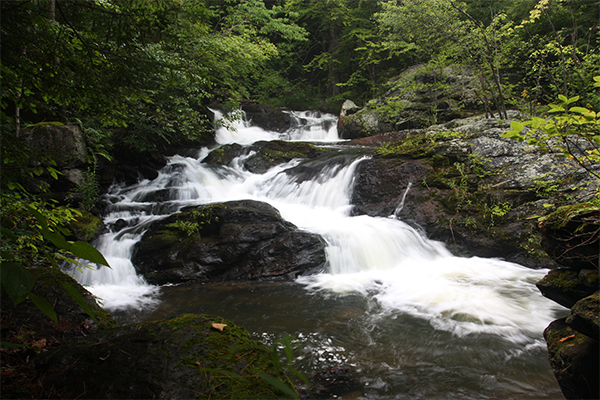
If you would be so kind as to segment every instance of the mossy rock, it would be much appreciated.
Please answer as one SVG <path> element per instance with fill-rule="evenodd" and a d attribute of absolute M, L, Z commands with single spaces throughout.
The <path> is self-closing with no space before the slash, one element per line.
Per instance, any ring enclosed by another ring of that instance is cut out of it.
<path fill-rule="evenodd" d="M 600 292 L 596 292 L 596 293 L 579 301 L 571 308 L 571 312 L 566 321 L 567 323 L 580 332 L 594 338 L 600 338 Z"/>
<path fill-rule="evenodd" d="M 247 331 L 220 317 L 207 315 L 183 315 L 171 320 L 145 323 L 119 328 L 93 336 L 60 349 L 39 359 L 36 363 L 37 368 L 48 371 L 42 383 L 45 390 L 51 390 L 64 398 L 200 398 L 253 398 L 286 398 L 290 397 L 267 382 L 268 378 L 274 380 L 294 391 L 288 378 L 274 369 L 272 351 L 259 342 L 251 340 Z"/>
<path fill-rule="evenodd" d="M 96 216 L 85 210 L 80 210 L 81 216 L 79 216 L 73 221 L 69 223 L 68 227 L 71 231 L 77 240 L 89 242 L 96 237 L 104 226 L 102 219 Z"/>
<path fill-rule="evenodd" d="M 579 271 L 565 268 L 561 268 L 552 270 L 543 278 L 535 284 L 544 296 L 568 308 L 572 307 L 580 300 L 591 295 L 598 290 L 599 284 L 599 279 L 598 270 L 583 270 Z"/>
<path fill-rule="evenodd" d="M 545 329 L 544 336 L 548 347 L 550 363 L 563 393 L 567 399 L 599 399 L 599 346 L 597 338 L 592 338 L 577 331 L 567 324 L 564 318 L 553 322 Z"/>

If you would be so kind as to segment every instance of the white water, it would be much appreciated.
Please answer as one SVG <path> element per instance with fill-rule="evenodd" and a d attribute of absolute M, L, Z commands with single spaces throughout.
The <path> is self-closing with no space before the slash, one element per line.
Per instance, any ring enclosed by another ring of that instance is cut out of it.
<path fill-rule="evenodd" d="M 121 218 L 129 222 L 129 227 L 117 233 L 109 233 L 101 237 L 96 245 L 111 264 L 112 269 L 87 270 L 77 274 L 77 279 L 103 300 L 104 306 L 109 310 L 150 307 L 158 301 L 159 288 L 147 284 L 136 275 L 130 260 L 132 250 L 149 222 L 161 218 L 187 205 L 242 199 L 251 199 L 269 202 L 279 210 L 283 218 L 306 230 L 321 234 L 326 241 L 329 272 L 313 276 L 301 277 L 296 282 L 305 286 L 307 291 L 337 296 L 351 294 L 370 296 L 378 302 L 378 311 L 372 316 L 375 320 L 402 313 L 427 320 L 433 327 L 462 337 L 474 333 L 491 333 L 515 342 L 538 341 L 542 331 L 554 317 L 558 307 L 540 295 L 534 284 L 546 274 L 547 270 L 534 270 L 496 259 L 453 257 L 442 244 L 426 239 L 417 231 L 395 217 L 379 218 L 364 216 L 350 216 L 350 202 L 355 168 L 363 159 L 358 159 L 345 165 L 328 166 L 312 179 L 298 183 L 290 175 L 280 172 L 298 165 L 299 159 L 276 167 L 261 175 L 251 173 L 240 167 L 239 160 L 226 167 L 212 167 L 200 162 L 209 152 L 204 149 L 197 158 L 177 156 L 171 157 L 168 165 L 155 180 L 142 182 L 131 187 L 113 187 L 107 197 L 113 202 L 105 221 L 109 225 Z M 319 117 L 295 113 L 309 122 L 309 128 L 297 127 L 285 134 L 264 131 L 245 122 L 236 123 L 235 130 L 222 127 L 217 130 L 217 140 L 220 144 L 231 143 L 249 144 L 255 141 L 287 138 L 291 140 L 331 141 L 338 136 L 333 123 L 318 125 Z M 153 197 L 156 192 L 164 194 L 160 202 Z"/>

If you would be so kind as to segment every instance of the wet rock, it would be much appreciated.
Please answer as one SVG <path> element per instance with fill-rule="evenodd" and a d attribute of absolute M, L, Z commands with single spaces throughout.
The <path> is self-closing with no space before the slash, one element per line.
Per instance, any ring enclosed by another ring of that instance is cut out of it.
<path fill-rule="evenodd" d="M 596 293 L 580 300 L 571 308 L 571 312 L 565 322 L 578 331 L 592 338 L 600 338 L 600 293 L 596 292 Z"/>
<path fill-rule="evenodd" d="M 254 398 L 263 396 L 269 398 L 286 398 L 284 394 L 261 378 L 259 374 L 267 375 L 283 384 L 292 385 L 284 375 L 276 373 L 272 363 L 272 357 L 268 348 L 256 341 L 250 340 L 248 332 L 232 323 L 219 317 L 207 315 L 184 315 L 174 319 L 122 327 L 99 333 L 44 355 L 35 360 L 36 369 L 46 372 L 40 380 L 43 397 L 98 399 L 116 398 L 121 399 L 148 399 L 227 398 L 231 397 Z"/>
<path fill-rule="evenodd" d="M 275 166 L 296 159 L 307 159 L 317 157 L 327 151 L 316 147 L 308 143 L 298 142 L 277 141 L 260 141 L 248 146 L 241 146 L 237 144 L 229 144 L 222 146 L 218 149 L 212 151 L 202 162 L 214 165 L 228 165 L 236 158 L 244 155 L 248 155 L 241 160 L 243 167 L 253 173 L 261 174 Z"/>
<path fill-rule="evenodd" d="M 544 337 L 547 343 L 550 361 L 554 373 L 563 393 L 567 399 L 599 399 L 599 345 L 598 339 L 587 336 L 579 332 L 566 323 L 564 318 L 551 323 L 544 332 Z"/>
<path fill-rule="evenodd" d="M 552 270 L 536 284 L 538 288 L 544 296 L 568 308 L 573 307 L 577 302 L 583 298 L 591 295 L 599 289 L 598 270 L 583 270 L 579 271 L 567 268 L 559 268 Z"/>
<path fill-rule="evenodd" d="M 80 285 L 72 278 L 58 269 L 46 267 L 30 268 L 29 270 L 37 282 L 31 292 L 45 300 L 52 305 L 58 318 L 58 324 L 54 323 L 49 317 L 42 313 L 29 299 L 15 306 L 3 293 L 2 304 L 2 313 L 4 322 L 0 325 L 2 336 L 2 341 L 13 342 L 15 338 L 24 337 L 18 331 L 27 331 L 31 342 L 45 339 L 44 349 L 82 338 L 99 330 L 113 328 L 118 325 L 109 313 L 99 307 L 93 295 Z M 66 283 L 80 293 L 82 298 L 94 315 L 96 321 L 83 311 L 74 298 L 63 288 Z"/>
<path fill-rule="evenodd" d="M 116 221 L 115 222 L 112 227 L 114 231 L 114 232 L 118 232 L 125 228 L 129 226 L 128 222 L 121 218 Z"/>
<path fill-rule="evenodd" d="M 281 108 L 252 103 L 242 104 L 242 109 L 246 114 L 246 119 L 255 125 L 265 130 L 269 131 L 282 133 L 288 131 L 293 125 L 293 119 L 289 114 L 284 112 Z"/>
<path fill-rule="evenodd" d="M 158 284 L 200 281 L 242 279 L 246 280 L 265 279 L 288 280 L 300 274 L 318 270 L 325 264 L 325 243 L 320 236 L 297 229 L 294 225 L 282 219 L 277 210 L 266 203 L 247 200 L 229 202 L 185 209 L 181 212 L 153 224 L 136 245 L 132 261 L 138 273 L 144 275 L 148 282 Z"/>
<path fill-rule="evenodd" d="M 326 151 L 307 143 L 299 142 L 273 141 L 261 141 L 250 146 L 249 151 L 255 153 L 244 161 L 244 166 L 251 172 L 260 174 L 277 165 L 296 159 L 310 159 L 324 153 Z"/>

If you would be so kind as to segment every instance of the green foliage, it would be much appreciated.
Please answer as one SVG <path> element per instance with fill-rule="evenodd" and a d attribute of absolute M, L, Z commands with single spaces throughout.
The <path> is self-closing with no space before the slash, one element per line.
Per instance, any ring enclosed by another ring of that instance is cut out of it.
<path fill-rule="evenodd" d="M 600 180 L 600 176 L 591 167 L 600 161 L 600 118 L 595 111 L 585 107 L 577 106 L 570 106 L 579 101 L 580 95 L 569 98 L 563 95 L 559 95 L 560 104 L 550 104 L 548 112 L 551 116 L 545 118 L 535 117 L 524 122 L 512 121 L 511 130 L 507 131 L 503 136 L 536 146 L 546 152 L 553 152 L 574 161 Z M 595 86 L 600 86 L 600 76 L 596 76 L 595 81 Z"/>
<path fill-rule="evenodd" d="M 182 232 L 187 236 L 195 236 L 200 234 L 203 228 L 219 221 L 219 217 L 214 214 L 215 210 L 226 206 L 222 205 L 209 205 L 198 209 L 182 213 L 177 215 L 177 220 L 164 226 L 171 228 L 174 228 Z"/>
<path fill-rule="evenodd" d="M 31 292 L 36 282 L 26 265 L 39 265 L 46 263 L 58 268 L 57 259 L 68 260 L 71 256 L 95 263 L 108 266 L 107 260 L 89 243 L 80 241 L 68 242 L 63 235 L 70 233 L 61 225 L 72 218 L 71 210 L 63 208 L 64 216 L 60 217 L 51 212 L 49 219 L 43 213 L 48 214 L 48 210 L 44 209 L 41 204 L 29 204 L 21 202 L 17 199 L 11 199 L 3 192 L 2 197 L 2 217 L 3 221 L 2 228 L 1 255 L 2 265 L 0 269 L 2 291 L 6 293 L 16 306 L 28 298 L 46 315 L 57 323 L 57 317 L 51 304 Z M 10 211 L 12 224 L 6 224 L 8 215 L 4 211 Z M 95 318 L 87 306 L 82 307 L 91 317 Z M 72 288 L 66 286 L 65 290 L 71 294 Z M 26 224 L 16 224 L 17 221 L 29 222 Z M 57 250 L 53 250 L 48 242 L 52 243 Z M 81 299 L 75 298 L 79 305 Z"/>

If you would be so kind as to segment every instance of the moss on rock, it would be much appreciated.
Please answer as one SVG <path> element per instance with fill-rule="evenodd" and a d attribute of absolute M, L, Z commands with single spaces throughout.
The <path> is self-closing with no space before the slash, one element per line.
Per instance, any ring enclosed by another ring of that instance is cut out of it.
<path fill-rule="evenodd" d="M 275 370 L 271 351 L 259 342 L 251 340 L 247 331 L 218 316 L 189 314 L 165 321 L 149 322 L 121 328 L 99 334 L 61 349 L 40 359 L 36 365 L 50 372 L 44 380 L 44 387 L 53 389 L 62 396 L 88 398 L 251 398 L 287 398 L 285 394 L 261 377 L 268 376 L 293 389 L 288 378 L 280 372 Z M 77 363 L 69 362 L 76 359 Z"/>

